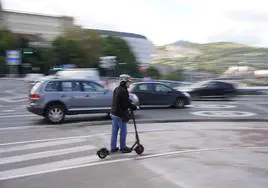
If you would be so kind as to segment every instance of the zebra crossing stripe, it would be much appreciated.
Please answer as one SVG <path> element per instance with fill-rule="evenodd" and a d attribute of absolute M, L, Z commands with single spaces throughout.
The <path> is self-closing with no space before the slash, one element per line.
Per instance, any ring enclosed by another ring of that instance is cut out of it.
<path fill-rule="evenodd" d="M 8 157 L 1 158 L 0 165 L 14 163 L 18 162 L 27 161 L 35 159 L 58 156 L 63 155 L 70 154 L 78 152 L 88 151 L 89 150 L 96 149 L 96 147 L 91 145 L 86 145 L 88 146 L 73 147 L 65 149 L 52 150 L 48 151 L 40 152 L 36 153 L 32 153 L 23 155 L 19 155 Z"/>
<path fill-rule="evenodd" d="M 98 159 L 95 154 L 91 156 L 81 157 L 73 159 L 63 160 L 55 162 L 42 164 L 40 165 L 30 166 L 22 168 L 20 168 L 4 171 L 0 171 L 0 180 L 4 180 L 11 179 L 19 177 L 22 177 L 26 175 L 34 175 L 40 173 L 40 172 L 49 170 L 54 169 L 68 167 L 87 164 L 92 162 L 96 162 Z"/>
<path fill-rule="evenodd" d="M 228 150 L 232 150 L 243 149 L 241 150 L 250 149 L 267 149 L 267 146 L 247 146 L 245 147 L 236 147 L 214 148 L 210 148 L 192 149 L 180 150 L 169 152 L 153 153 L 137 157 L 132 157 L 130 156 L 126 158 L 106 160 L 102 161 L 97 158 L 96 155 L 65 160 L 54 162 L 20 168 L 3 171 L 0 171 L 0 180 L 7 180 L 24 177 L 42 174 L 61 171 L 87 167 L 117 163 L 125 162 L 135 160 L 142 160 L 147 159 L 167 156 L 188 153 L 195 153 L 209 151 Z"/>
<path fill-rule="evenodd" d="M 0 153 L 11 152 L 25 150 L 40 148 L 54 146 L 68 144 L 77 143 L 81 142 L 86 141 L 86 139 L 80 138 L 76 139 L 64 140 L 56 141 L 52 141 L 41 143 L 37 143 L 22 145 L 15 146 L 3 148 L 0 149 Z"/>

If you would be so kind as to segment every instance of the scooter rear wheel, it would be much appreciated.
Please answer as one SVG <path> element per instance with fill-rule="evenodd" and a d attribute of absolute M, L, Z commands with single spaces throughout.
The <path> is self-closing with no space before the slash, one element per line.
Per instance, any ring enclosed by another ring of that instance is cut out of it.
<path fill-rule="evenodd" d="M 139 144 L 141 145 L 139 145 L 135 148 L 135 152 L 139 155 L 141 155 L 144 151 L 144 149 L 143 145 Z"/>
<path fill-rule="evenodd" d="M 102 159 L 106 158 L 109 154 L 109 152 L 107 148 L 101 148 L 98 152 L 97 150 L 97 154 L 100 159 Z"/>

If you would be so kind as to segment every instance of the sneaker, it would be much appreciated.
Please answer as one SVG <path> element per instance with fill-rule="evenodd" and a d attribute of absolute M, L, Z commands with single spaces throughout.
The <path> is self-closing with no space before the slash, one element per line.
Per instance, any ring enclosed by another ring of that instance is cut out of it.
<path fill-rule="evenodd" d="M 128 153 L 132 152 L 131 148 L 125 147 L 127 148 L 121 149 L 122 154 L 123 153 Z"/>
<path fill-rule="evenodd" d="M 119 151 L 119 148 L 117 146 L 116 148 L 111 150 L 111 153 L 114 153 Z"/>

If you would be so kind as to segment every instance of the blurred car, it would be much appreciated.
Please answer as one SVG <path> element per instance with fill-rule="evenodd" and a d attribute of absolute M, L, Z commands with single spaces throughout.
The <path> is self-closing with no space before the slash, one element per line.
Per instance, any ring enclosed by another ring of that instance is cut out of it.
<path fill-rule="evenodd" d="M 56 74 L 47 75 L 49 76 L 38 77 L 34 80 L 36 81 L 29 82 L 30 86 L 28 87 L 32 88 L 35 84 L 38 81 L 45 80 L 53 78 L 59 78 L 78 79 L 82 79 L 91 80 L 96 82 L 102 85 L 104 84 L 100 77 L 99 72 L 97 69 L 93 68 L 66 68 L 68 69 L 58 70 L 54 73 Z"/>
<path fill-rule="evenodd" d="M 26 74 L 26 77 L 25 75 L 24 79 L 28 84 L 32 85 L 33 84 L 38 80 L 43 77 L 45 76 L 43 74 L 35 73 L 28 73 L 30 74 Z"/>
<path fill-rule="evenodd" d="M 174 88 L 177 87 L 183 87 L 191 85 L 191 83 L 189 82 L 173 81 L 171 80 L 156 80 L 167 85 L 170 87 Z"/>
<path fill-rule="evenodd" d="M 65 115 L 73 115 L 93 113 L 105 113 L 109 114 L 111 109 L 112 103 L 113 92 L 104 88 L 103 86 L 98 83 L 94 81 L 90 81 L 85 79 L 65 79 L 56 77 L 39 81 L 33 86 L 29 94 L 29 103 L 27 107 L 28 111 L 33 113 L 37 115 L 44 116 L 49 123 L 61 123 L 64 121 Z M 134 94 L 130 94 L 130 99 L 134 105 L 136 105 L 139 109 L 139 101 L 138 97 Z"/>
<path fill-rule="evenodd" d="M 210 81 L 206 81 L 198 82 L 188 87 L 176 87 L 177 90 L 188 92 L 192 97 L 192 99 L 211 98 L 232 98 L 236 96 L 238 92 L 237 91 L 235 85 L 229 82 L 222 81 L 216 80 L 208 80 Z"/>
<path fill-rule="evenodd" d="M 71 68 L 67 69 L 58 71 L 55 75 L 59 77 L 63 77 L 75 79 L 85 79 L 94 81 L 100 84 L 101 84 L 101 80 L 98 69 L 94 68 Z"/>
<path fill-rule="evenodd" d="M 140 105 L 141 107 L 152 106 L 166 106 L 180 108 L 184 108 L 186 104 L 187 105 L 190 105 L 191 101 L 191 98 L 189 94 L 185 92 L 181 92 L 174 89 L 160 82 L 147 81 L 145 82 L 136 82 L 130 85 L 129 92 L 135 94 L 139 99 Z"/>

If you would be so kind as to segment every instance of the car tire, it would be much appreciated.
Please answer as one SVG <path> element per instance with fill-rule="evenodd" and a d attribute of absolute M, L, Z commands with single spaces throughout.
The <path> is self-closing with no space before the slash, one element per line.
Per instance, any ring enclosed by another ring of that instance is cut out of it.
<path fill-rule="evenodd" d="M 63 122 L 65 117 L 65 109 L 63 105 L 58 104 L 54 104 L 53 106 L 53 104 L 49 106 L 48 107 L 46 110 L 45 117 L 48 122 L 48 123 L 53 124 L 59 124 Z"/>
<path fill-rule="evenodd" d="M 176 109 L 177 108 L 184 108 L 185 106 L 185 100 L 182 98 L 177 98 L 174 105 Z"/>

